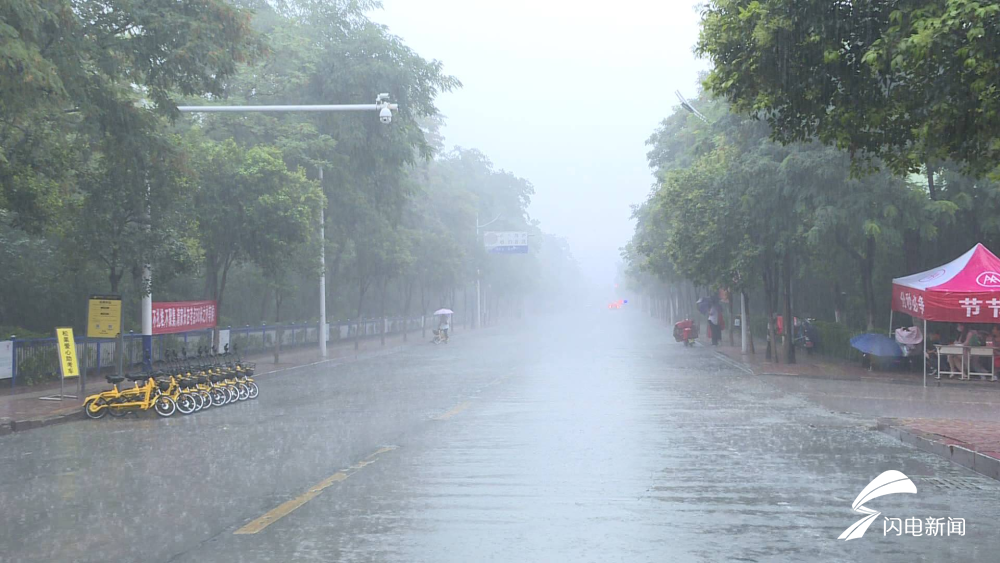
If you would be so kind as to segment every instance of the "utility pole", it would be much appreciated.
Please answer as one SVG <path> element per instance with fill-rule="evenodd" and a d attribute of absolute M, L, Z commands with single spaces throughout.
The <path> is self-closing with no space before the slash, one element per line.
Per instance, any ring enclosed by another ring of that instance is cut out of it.
<path fill-rule="evenodd" d="M 398 110 L 398 105 L 389 102 L 389 93 L 379 93 L 374 104 L 296 105 L 270 105 L 248 106 L 208 105 L 202 106 L 178 106 L 178 110 L 184 113 L 231 113 L 266 112 L 377 112 L 381 123 L 386 125 L 391 123 L 393 112 Z M 318 340 L 321 357 L 327 357 L 326 326 L 326 286 L 325 253 L 325 209 L 321 207 L 319 232 L 321 247 L 320 261 L 321 265 L 319 311 L 320 316 Z M 143 276 L 150 293 L 143 298 L 142 318 L 144 341 L 151 340 L 152 333 L 151 308 L 151 267 L 145 266 Z M 319 168 L 319 179 L 322 184 L 323 169 Z"/>
<path fill-rule="evenodd" d="M 319 239 L 320 247 L 320 261 L 321 265 L 320 278 L 320 313 L 318 335 L 320 354 L 321 358 L 327 358 L 326 315 L 326 275 L 325 252 L 325 205 L 320 208 L 320 235 Z M 323 168 L 319 166 L 318 176 L 322 190 L 323 176 Z"/>
<path fill-rule="evenodd" d="M 482 324 L 481 303 L 481 271 L 477 266 L 476 291 L 476 327 L 481 328 Z M 483 224 L 479 224 L 479 215 L 477 211 L 476 218 L 476 242 L 477 248 L 480 248 L 481 242 L 479 235 L 479 229 L 488 226 L 500 219 L 502 214 L 498 214 L 493 220 Z"/>

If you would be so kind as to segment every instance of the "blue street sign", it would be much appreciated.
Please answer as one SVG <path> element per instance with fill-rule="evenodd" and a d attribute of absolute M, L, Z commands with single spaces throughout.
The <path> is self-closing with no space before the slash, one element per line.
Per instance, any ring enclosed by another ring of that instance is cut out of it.
<path fill-rule="evenodd" d="M 488 248 L 487 252 L 494 254 L 528 254 L 528 246 L 524 245 L 511 245 L 509 246 L 496 246 Z"/>

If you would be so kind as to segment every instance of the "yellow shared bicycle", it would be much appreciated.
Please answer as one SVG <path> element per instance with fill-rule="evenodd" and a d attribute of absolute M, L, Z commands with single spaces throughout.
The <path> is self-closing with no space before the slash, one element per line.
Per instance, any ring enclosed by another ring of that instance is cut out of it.
<path fill-rule="evenodd" d="M 172 384 L 169 380 L 156 381 L 150 374 L 139 374 L 122 376 L 108 376 L 107 380 L 114 385 L 111 390 L 88 396 L 83 406 L 84 413 L 90 418 L 100 418 L 109 413 L 113 416 L 121 416 L 137 410 L 144 411 L 152 408 L 159 416 L 168 417 L 174 414 L 177 409 L 174 399 L 166 393 Z M 132 380 L 134 387 L 119 391 L 118 385 L 126 379 Z"/>

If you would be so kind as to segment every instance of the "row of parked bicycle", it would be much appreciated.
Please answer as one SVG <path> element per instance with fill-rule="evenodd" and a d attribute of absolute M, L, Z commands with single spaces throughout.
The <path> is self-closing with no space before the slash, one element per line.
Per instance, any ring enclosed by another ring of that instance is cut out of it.
<path fill-rule="evenodd" d="M 186 415 L 213 407 L 219 407 L 234 402 L 257 398 L 259 390 L 253 379 L 255 364 L 242 362 L 234 351 L 230 353 L 228 343 L 223 353 L 219 354 L 207 347 L 199 348 L 197 356 L 188 358 L 186 348 L 179 354 L 174 350 L 166 350 L 164 361 L 158 362 L 153 371 L 121 376 L 110 375 L 105 379 L 113 385 L 112 389 L 87 397 L 83 405 L 84 412 L 88 418 L 98 419 L 110 414 L 116 418 L 132 412 L 153 409 L 159 416 L 168 417 L 178 412 Z M 119 389 L 119 384 L 128 379 L 133 386 Z"/>

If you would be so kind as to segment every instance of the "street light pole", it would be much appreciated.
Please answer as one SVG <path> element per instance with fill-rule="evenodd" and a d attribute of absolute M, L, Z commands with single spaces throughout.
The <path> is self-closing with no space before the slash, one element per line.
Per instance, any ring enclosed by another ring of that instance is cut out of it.
<path fill-rule="evenodd" d="M 319 237 L 321 270 L 320 274 L 320 311 L 318 339 L 321 358 L 327 358 L 326 313 L 326 276 L 325 253 L 325 205 L 320 208 L 320 239 Z M 322 190 L 323 176 L 323 168 L 319 166 L 318 176 Z"/>
<path fill-rule="evenodd" d="M 682 108 L 691 113 L 704 122 L 710 124 L 709 120 L 692 106 L 690 104 L 684 97 L 678 89 L 675 93 L 679 100 Z"/>
<path fill-rule="evenodd" d="M 480 288 L 481 282 L 481 273 L 479 268 L 477 268 L 476 291 L 476 295 L 477 299 L 476 304 L 476 328 L 482 328 L 481 300 L 481 292 Z M 480 245 L 479 233 L 479 229 L 488 226 L 500 219 L 502 214 L 498 214 L 493 220 L 483 224 L 479 224 L 479 215 L 477 211 L 476 218 L 476 246 Z"/>
<path fill-rule="evenodd" d="M 235 113 L 258 112 L 361 112 L 372 111 L 377 112 L 381 123 L 388 124 L 392 121 L 392 113 L 398 109 L 398 105 L 389 101 L 389 93 L 379 93 L 374 104 L 295 105 L 280 105 L 234 106 L 226 105 L 178 106 L 179 111 L 185 113 Z M 319 231 L 321 248 L 320 259 L 321 265 L 319 311 L 320 315 L 318 340 L 321 358 L 327 357 L 326 326 L 326 286 L 325 253 L 325 208 L 321 208 Z M 147 266 L 144 272 L 150 292 L 143 300 L 142 315 L 143 335 L 151 340 L 151 305 L 152 301 L 151 290 L 151 269 Z M 319 179 L 322 184 L 323 169 L 319 168 Z"/>

